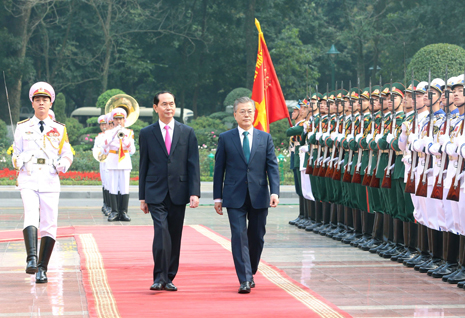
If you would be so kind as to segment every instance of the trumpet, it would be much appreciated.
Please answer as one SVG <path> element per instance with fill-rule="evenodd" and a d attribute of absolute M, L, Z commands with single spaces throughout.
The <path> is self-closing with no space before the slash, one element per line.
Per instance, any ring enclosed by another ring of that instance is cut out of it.
<path fill-rule="evenodd" d="M 123 139 L 125 136 L 124 130 L 123 129 L 119 129 L 117 132 L 117 136 L 119 139 Z"/>

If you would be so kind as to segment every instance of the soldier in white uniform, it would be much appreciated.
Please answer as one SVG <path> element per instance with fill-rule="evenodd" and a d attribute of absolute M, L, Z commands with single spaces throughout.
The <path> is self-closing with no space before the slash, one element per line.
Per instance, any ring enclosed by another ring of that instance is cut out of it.
<path fill-rule="evenodd" d="M 108 177 L 107 176 L 108 173 L 105 166 L 105 160 L 106 156 L 103 151 L 103 149 L 105 138 L 105 132 L 107 129 L 107 115 L 102 115 L 98 117 L 98 123 L 101 131 L 96 137 L 94 141 L 94 147 L 93 151 L 97 153 L 100 161 L 99 166 L 100 177 L 102 182 L 102 186 L 103 202 L 102 211 L 107 217 L 111 211 L 109 198 L 109 194 L 107 182 Z"/>
<path fill-rule="evenodd" d="M 124 128 L 127 112 L 122 108 L 116 108 L 111 112 L 115 128 L 106 131 L 105 136 L 104 147 L 105 153 L 109 155 L 106 160 L 106 167 L 109 171 L 108 178 L 108 188 L 110 195 L 110 200 L 111 212 L 107 221 L 130 221 L 128 214 L 129 190 L 130 173 L 132 169 L 132 164 L 130 156 L 135 153 L 134 134 L 131 129 Z"/>
<path fill-rule="evenodd" d="M 55 91 L 49 83 L 39 82 L 30 87 L 29 95 L 35 115 L 31 118 L 18 123 L 15 131 L 14 142 L 13 164 L 17 172 L 17 187 L 21 192 L 24 209 L 24 221 L 23 232 L 27 254 L 27 261 L 26 274 L 36 274 L 36 283 L 47 283 L 47 267 L 55 244 L 57 229 L 58 206 L 60 189 L 60 180 L 58 174 L 66 172 L 72 163 L 73 157 L 65 125 L 49 118 L 49 111 L 55 99 Z M 37 256 L 37 249 L 38 227 L 41 238 L 40 250 Z"/>

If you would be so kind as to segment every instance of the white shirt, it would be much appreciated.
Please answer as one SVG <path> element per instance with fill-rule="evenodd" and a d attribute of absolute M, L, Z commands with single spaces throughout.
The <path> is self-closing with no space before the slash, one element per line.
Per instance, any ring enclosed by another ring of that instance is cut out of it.
<path fill-rule="evenodd" d="M 249 133 L 247 137 L 249 141 L 250 150 L 252 149 L 253 133 L 254 128 L 253 127 L 246 131 Z M 242 134 L 247 130 L 245 130 L 238 126 L 237 128 L 238 128 L 240 138 L 241 142 L 241 146 L 243 146 L 243 141 L 245 136 Z"/>
<path fill-rule="evenodd" d="M 164 141 L 166 136 L 166 131 L 165 126 L 169 126 L 169 133 L 171 138 L 171 142 L 173 139 L 173 135 L 175 123 L 173 118 L 169 124 L 168 122 L 168 125 L 164 123 L 160 120 L 159 119 L 159 124 L 163 138 Z"/>

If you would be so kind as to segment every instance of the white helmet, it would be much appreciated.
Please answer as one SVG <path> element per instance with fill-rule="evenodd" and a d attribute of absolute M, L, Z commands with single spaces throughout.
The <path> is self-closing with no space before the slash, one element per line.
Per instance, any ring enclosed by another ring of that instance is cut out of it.
<path fill-rule="evenodd" d="M 45 96 L 50 98 L 51 99 L 51 103 L 53 103 L 55 99 L 55 92 L 52 86 L 49 84 L 45 82 L 38 82 L 34 84 L 33 84 L 30 89 L 29 94 L 30 101 L 32 102 L 34 97 L 37 96 Z"/>
<path fill-rule="evenodd" d="M 442 89 L 445 84 L 444 80 L 439 78 L 435 78 L 437 79 L 433 79 L 430 85 L 432 89 L 433 88 L 435 89 L 440 93 L 442 93 Z"/>
<path fill-rule="evenodd" d="M 419 83 L 416 88 L 416 92 L 425 93 L 426 93 L 426 88 L 428 85 L 429 84 L 425 81 L 423 81 Z"/>

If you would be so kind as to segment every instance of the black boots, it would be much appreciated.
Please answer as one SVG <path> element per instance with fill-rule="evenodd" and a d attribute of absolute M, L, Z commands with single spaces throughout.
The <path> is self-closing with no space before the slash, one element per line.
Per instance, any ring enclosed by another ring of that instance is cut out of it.
<path fill-rule="evenodd" d="M 296 219 L 289 221 L 289 224 L 292 225 L 296 225 L 297 222 L 301 221 L 301 220 L 304 216 L 304 198 L 301 196 L 299 196 L 299 215 Z"/>
<path fill-rule="evenodd" d="M 125 195 L 120 195 L 119 208 L 119 220 L 122 221 L 131 221 L 131 219 L 128 215 L 128 208 L 129 198 L 129 194 L 123 194 Z"/>
<path fill-rule="evenodd" d="M 118 195 L 116 194 L 110 194 L 110 200 L 111 212 L 109 216 L 108 217 L 108 221 L 110 222 L 117 221 L 119 220 L 118 203 Z"/>
<path fill-rule="evenodd" d="M 125 194 L 123 195 L 119 193 L 117 195 L 111 194 L 110 195 L 110 203 L 112 211 L 108 217 L 108 221 L 110 222 L 117 221 L 131 221 L 131 219 L 128 215 L 128 213 L 129 194 Z"/>
<path fill-rule="evenodd" d="M 304 229 L 307 231 L 312 231 L 317 228 L 319 228 L 322 224 L 322 215 L 323 215 L 322 211 L 323 207 L 323 203 L 320 201 L 315 201 L 314 204 L 314 222 L 310 225 L 309 225 Z"/>
<path fill-rule="evenodd" d="M 384 258 L 392 258 L 393 256 L 397 256 L 405 252 L 404 241 L 403 228 L 403 224 L 401 220 L 399 219 L 393 219 L 393 241 L 394 247 L 386 251 L 380 253 L 379 255 Z"/>
<path fill-rule="evenodd" d="M 365 251 L 368 251 L 373 248 L 380 246 L 382 242 L 383 224 L 383 214 L 382 214 L 378 212 L 374 212 L 374 221 L 372 231 L 372 239 L 363 244 L 358 245 L 359 248 Z"/>
<path fill-rule="evenodd" d="M 33 226 L 27 226 L 23 231 L 23 235 L 26 248 L 27 256 L 27 261 L 26 274 L 33 274 L 37 273 L 38 269 L 37 262 L 37 228 Z"/>
<path fill-rule="evenodd" d="M 50 237 L 46 236 L 41 238 L 39 257 L 38 271 L 36 274 L 36 283 L 47 283 L 48 279 L 46 274 L 49 261 L 55 244 L 55 240 Z"/>
<path fill-rule="evenodd" d="M 444 264 L 437 268 L 438 269 L 428 271 L 428 275 L 434 278 L 441 278 L 446 275 L 449 275 L 456 271 L 458 266 L 457 259 L 458 261 L 459 243 L 459 236 L 455 234 L 448 232 L 443 232 L 443 257 Z"/>

